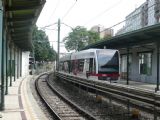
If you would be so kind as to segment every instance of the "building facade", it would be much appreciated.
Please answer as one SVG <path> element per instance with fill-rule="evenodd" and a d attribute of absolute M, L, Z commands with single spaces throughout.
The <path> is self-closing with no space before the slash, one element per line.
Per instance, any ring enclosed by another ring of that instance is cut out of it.
<path fill-rule="evenodd" d="M 98 32 L 100 37 L 100 39 L 107 38 L 108 37 L 112 37 L 114 33 L 114 30 L 112 29 L 106 29 L 104 26 L 100 25 L 95 25 L 97 26 L 93 26 L 91 29 L 91 31 Z"/>
<path fill-rule="evenodd" d="M 157 63 L 157 59 L 156 46 L 155 44 L 151 44 L 149 45 L 144 46 L 146 47 L 141 47 L 141 46 L 131 49 L 130 48 L 129 55 L 129 79 L 135 81 L 149 83 L 156 83 L 157 69 L 157 67 L 155 63 Z M 127 57 L 126 50 L 118 49 L 120 50 L 121 58 L 120 69 L 121 67 L 121 77 L 122 79 L 126 79 L 127 69 Z"/>
<path fill-rule="evenodd" d="M 128 32 L 143 28 L 144 27 L 156 24 L 160 22 L 160 0 L 147 0 L 146 2 L 141 5 L 141 6 L 137 8 L 125 18 L 125 23 L 124 27 L 117 31 L 116 35 L 122 34 Z"/>

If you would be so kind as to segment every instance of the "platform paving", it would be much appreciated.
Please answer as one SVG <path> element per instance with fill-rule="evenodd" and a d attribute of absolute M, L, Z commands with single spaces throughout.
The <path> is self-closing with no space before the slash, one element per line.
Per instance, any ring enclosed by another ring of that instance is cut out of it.
<path fill-rule="evenodd" d="M 47 118 L 38 105 L 31 92 L 30 85 L 30 80 L 36 79 L 35 78 L 35 76 L 28 76 L 18 79 L 14 82 L 13 83 L 11 87 L 9 87 L 8 93 L 9 94 L 5 96 L 5 110 L 0 112 L 0 116 L 1 114 L 0 120 L 48 120 Z"/>

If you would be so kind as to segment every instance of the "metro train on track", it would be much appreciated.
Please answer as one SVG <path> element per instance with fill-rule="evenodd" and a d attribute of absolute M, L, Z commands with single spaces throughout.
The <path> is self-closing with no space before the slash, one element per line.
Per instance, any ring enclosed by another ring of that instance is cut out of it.
<path fill-rule="evenodd" d="M 85 50 L 69 54 L 64 56 L 60 58 L 59 63 L 59 71 L 64 73 L 66 74 L 70 74 L 79 77 L 84 77 L 82 78 L 101 80 L 106 80 L 111 82 L 114 81 L 114 82 L 118 80 L 119 78 L 119 64 L 119 54 L 118 50 L 106 49 L 87 49 L 89 50 Z"/>

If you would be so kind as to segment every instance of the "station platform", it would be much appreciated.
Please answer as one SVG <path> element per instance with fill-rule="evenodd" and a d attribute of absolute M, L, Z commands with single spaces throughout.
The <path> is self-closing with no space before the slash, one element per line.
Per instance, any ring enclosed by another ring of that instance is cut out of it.
<path fill-rule="evenodd" d="M 5 110 L 0 112 L 0 116 L 1 116 L 0 120 L 48 120 L 47 118 L 38 105 L 32 94 L 30 87 L 30 80 L 34 80 L 32 79 L 36 77 L 34 76 L 30 76 L 29 74 L 29 76 L 22 78 L 16 80 L 10 88 L 9 86 L 8 95 L 5 96 Z"/>
<path fill-rule="evenodd" d="M 117 83 L 121 85 L 124 85 L 129 86 L 127 87 L 131 87 L 137 89 L 143 89 L 143 90 L 155 92 L 155 90 L 157 86 L 156 84 L 147 83 L 143 82 L 133 81 L 135 80 L 129 80 L 129 84 L 130 85 L 126 85 L 127 83 L 127 80 L 123 79 L 122 79 L 117 82 Z"/>

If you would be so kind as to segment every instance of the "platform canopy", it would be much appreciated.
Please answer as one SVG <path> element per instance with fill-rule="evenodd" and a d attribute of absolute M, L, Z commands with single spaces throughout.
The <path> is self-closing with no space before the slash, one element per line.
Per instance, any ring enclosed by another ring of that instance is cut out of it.
<path fill-rule="evenodd" d="M 87 46 L 84 48 L 83 47 L 83 51 L 85 49 L 94 48 L 104 48 L 105 45 L 106 48 L 113 49 L 118 49 L 122 48 L 133 47 L 138 45 L 142 45 L 160 41 L 160 24 L 156 24 L 148 27 L 145 27 L 141 29 L 130 32 L 127 32 L 127 33 L 115 36 L 106 40 L 103 40 Z"/>
<path fill-rule="evenodd" d="M 46 0 L 6 0 L 5 5 L 5 15 L 7 18 L 6 20 L 8 28 L 9 34 L 10 32 L 11 39 L 15 44 L 23 50 L 30 50 L 32 47 L 32 28 L 35 24 L 40 13 L 44 5 L 45 1 Z"/>

